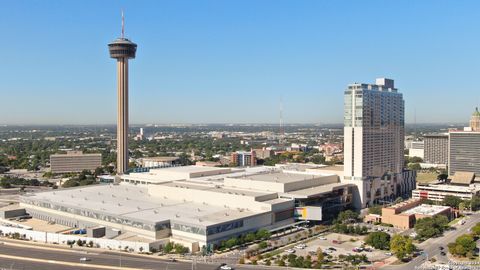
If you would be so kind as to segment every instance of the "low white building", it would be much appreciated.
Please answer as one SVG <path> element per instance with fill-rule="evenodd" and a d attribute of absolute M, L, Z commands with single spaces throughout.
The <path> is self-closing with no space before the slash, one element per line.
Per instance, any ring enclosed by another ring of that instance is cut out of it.
<path fill-rule="evenodd" d="M 412 191 L 412 198 L 420 198 L 427 199 L 435 201 L 442 201 L 447 196 L 453 196 L 461 198 L 463 200 L 469 200 L 476 196 L 480 194 L 480 184 L 474 182 L 475 178 L 475 173 L 457 172 L 453 177 L 449 183 L 441 182 L 437 182 L 426 185 L 422 185 L 418 184 L 416 189 Z"/>
<path fill-rule="evenodd" d="M 162 239 L 167 239 L 187 245 L 193 251 L 235 236 L 263 228 L 272 229 L 293 223 L 296 204 L 301 207 L 316 206 L 310 210 L 322 211 L 323 202 L 326 210 L 345 208 L 351 201 L 351 190 L 350 185 L 340 183 L 337 175 L 301 172 L 285 172 L 279 169 L 270 167 L 259 167 L 239 169 L 196 166 L 186 166 L 150 170 L 149 172 L 123 175 L 120 183 L 59 190 L 22 195 L 21 204 L 33 217 L 73 227 L 83 228 L 100 225 L 136 234 L 160 243 Z M 321 213 L 312 216 L 322 217 Z"/>

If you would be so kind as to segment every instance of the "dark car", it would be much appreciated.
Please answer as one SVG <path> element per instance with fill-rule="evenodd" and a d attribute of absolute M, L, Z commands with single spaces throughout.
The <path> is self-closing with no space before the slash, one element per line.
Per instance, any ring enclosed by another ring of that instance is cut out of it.
<path fill-rule="evenodd" d="M 447 255 L 446 254 L 443 250 L 440 254 L 443 256 Z"/>
<path fill-rule="evenodd" d="M 444 250 L 444 247 L 443 246 L 439 246 L 439 250 Z"/>

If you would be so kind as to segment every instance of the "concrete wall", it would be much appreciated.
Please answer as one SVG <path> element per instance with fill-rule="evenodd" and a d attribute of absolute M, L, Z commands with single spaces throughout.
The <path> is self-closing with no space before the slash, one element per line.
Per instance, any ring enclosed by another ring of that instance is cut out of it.
<path fill-rule="evenodd" d="M 77 235 L 72 235 L 52 233 L 21 229 L 12 227 L 0 226 L 0 230 L 3 234 L 14 233 L 18 233 L 21 235 L 25 235 L 27 240 L 28 239 L 40 242 L 51 243 L 57 243 L 65 246 L 68 240 L 70 241 L 85 240 L 88 244 L 91 240 L 97 247 L 108 249 L 108 248 L 120 250 L 124 249 L 127 246 L 137 252 L 139 252 L 141 248 L 145 251 L 149 251 L 151 245 L 153 247 L 160 245 L 157 242 L 147 243 L 118 240 L 111 239 L 95 238 L 85 237 L 81 237 Z"/>
<path fill-rule="evenodd" d="M 412 227 L 413 227 L 415 220 L 415 215 L 401 215 L 393 214 L 383 215 L 383 211 L 382 214 L 382 222 L 388 224 L 390 224 L 397 228 L 404 229 L 408 229 Z"/>
<path fill-rule="evenodd" d="M 100 225 L 104 226 L 118 229 L 121 231 L 127 231 L 132 232 L 153 240 L 156 239 L 156 231 L 149 231 L 133 227 L 115 223 L 107 222 L 102 220 L 76 215 L 70 213 L 57 211 L 55 210 L 40 207 L 21 203 L 20 205 L 26 208 L 28 213 L 31 213 L 34 218 L 36 215 L 43 214 L 49 217 L 49 219 L 61 224 L 67 225 L 73 227 L 86 227 Z M 44 220 L 46 219 L 37 216 L 37 218 Z M 67 224 L 64 223 L 71 222 Z"/>
<path fill-rule="evenodd" d="M 228 177 L 224 179 L 224 185 L 233 187 L 242 188 L 248 189 L 253 187 L 258 190 L 280 192 L 286 192 L 318 186 L 327 184 L 336 183 L 338 182 L 338 175 L 321 176 L 309 174 L 295 173 L 301 175 L 298 177 L 304 177 L 304 179 L 287 183 L 267 181 L 252 180 L 248 178 L 228 178 Z"/>
<path fill-rule="evenodd" d="M 0 211 L 0 218 L 7 219 L 13 218 L 21 216 L 25 216 L 26 214 L 26 212 L 24 208 L 20 209 L 13 209 Z"/>
<path fill-rule="evenodd" d="M 233 208 L 240 208 L 249 209 L 255 211 L 271 211 L 272 205 L 255 201 L 255 197 L 232 194 L 218 192 L 214 192 L 207 190 L 203 190 L 180 188 L 173 187 L 162 185 L 150 185 L 148 188 L 148 193 L 153 196 L 159 196 L 156 194 L 168 194 L 168 198 L 174 198 L 178 200 L 186 200 L 201 203 L 206 203 L 219 206 L 227 205 Z"/>

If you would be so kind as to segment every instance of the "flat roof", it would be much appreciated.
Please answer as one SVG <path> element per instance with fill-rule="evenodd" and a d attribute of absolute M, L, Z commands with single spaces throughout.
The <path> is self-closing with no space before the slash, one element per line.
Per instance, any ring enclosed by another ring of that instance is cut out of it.
<path fill-rule="evenodd" d="M 416 190 L 426 190 L 437 191 L 442 192 L 440 191 L 451 192 L 476 192 L 480 191 L 480 186 L 479 186 L 475 184 L 467 186 L 451 185 L 443 183 L 441 184 L 440 184 L 418 185 Z"/>
<path fill-rule="evenodd" d="M 415 207 L 401 213 L 403 215 L 408 215 L 417 214 L 433 216 L 451 208 L 449 206 L 431 205 L 426 204 L 422 204 L 420 205 Z"/>
<path fill-rule="evenodd" d="M 174 161 L 180 159 L 179 157 L 166 156 L 163 156 L 159 157 L 146 157 L 142 158 L 142 161 Z"/>
<path fill-rule="evenodd" d="M 183 188 L 191 189 L 202 190 L 213 192 L 224 193 L 254 197 L 266 195 L 271 194 L 276 194 L 276 192 L 266 192 L 248 189 L 249 190 L 238 188 L 227 187 L 208 183 L 202 183 L 186 181 L 173 181 L 175 182 L 166 183 L 162 185 L 165 186 Z"/>
<path fill-rule="evenodd" d="M 266 173 L 254 174 L 247 177 L 245 177 L 245 180 L 257 181 L 277 183 L 289 183 L 307 180 L 310 179 L 317 179 L 323 177 L 321 176 L 309 174 L 303 174 L 283 172 L 273 172 L 271 173 Z M 239 178 L 243 178 L 241 177 L 236 177 Z"/>
<path fill-rule="evenodd" d="M 94 212 L 126 218 L 151 224 L 161 223 L 171 221 L 175 221 L 202 226 L 207 226 L 255 215 L 263 212 L 258 211 L 254 212 L 250 210 L 231 208 L 208 204 L 197 203 L 190 201 L 178 200 L 167 195 L 163 196 L 149 196 L 147 187 L 137 186 L 125 184 L 123 185 L 110 185 L 98 185 L 79 188 L 74 188 L 29 194 L 24 197 L 31 199 L 79 209 L 86 209 Z"/>
<path fill-rule="evenodd" d="M 231 171 L 231 168 L 219 167 L 197 166 L 193 165 L 191 166 L 182 166 L 170 167 L 154 169 L 151 169 L 150 172 L 154 174 L 157 172 L 163 173 L 164 172 L 186 173 L 188 173 L 207 172 L 224 171 Z"/>
<path fill-rule="evenodd" d="M 342 188 L 350 186 L 354 186 L 352 184 L 338 183 L 331 183 L 333 184 L 328 184 L 314 187 L 310 188 L 302 189 L 288 192 L 285 194 L 289 194 L 297 198 L 303 198 L 314 197 L 323 194 L 331 192 L 336 189 Z"/>
<path fill-rule="evenodd" d="M 68 153 L 64 154 L 51 154 L 50 157 L 81 157 L 90 156 L 101 157 L 102 154 L 100 153 Z"/>
<path fill-rule="evenodd" d="M 317 170 L 322 171 L 320 170 L 335 171 L 344 171 L 344 166 L 342 165 L 336 165 L 332 166 L 328 166 L 313 168 L 309 170 Z"/>

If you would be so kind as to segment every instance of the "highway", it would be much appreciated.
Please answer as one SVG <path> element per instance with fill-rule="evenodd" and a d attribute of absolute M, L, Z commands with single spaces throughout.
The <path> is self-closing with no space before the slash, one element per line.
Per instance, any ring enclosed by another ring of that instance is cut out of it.
<path fill-rule="evenodd" d="M 196 263 L 193 268 L 191 262 L 170 262 L 153 257 L 131 255 L 127 253 L 123 254 L 112 252 L 99 252 L 96 250 L 88 253 L 84 251 L 71 249 L 53 248 L 29 244 L 28 242 L 20 244 L 1 239 L 0 243 L 0 269 L 13 269 L 34 270 L 49 269 L 54 270 L 103 269 L 123 269 L 127 270 L 140 269 L 185 270 L 210 270 L 217 269 L 219 264 Z M 236 266 L 235 269 L 267 269 L 259 266 Z M 83 257 L 88 257 L 91 261 L 83 262 L 79 261 Z"/>
<path fill-rule="evenodd" d="M 418 256 L 408 263 L 400 265 L 382 267 L 381 269 L 390 270 L 409 270 L 414 269 L 419 266 L 427 260 L 433 257 L 437 258 L 437 262 L 448 262 L 448 257 L 440 255 L 441 250 L 439 248 L 440 246 L 444 247 L 444 251 L 448 254 L 448 243 L 455 241 L 457 237 L 463 234 L 469 233 L 468 229 L 472 227 L 477 223 L 480 222 L 480 213 L 477 213 L 470 216 L 469 217 L 464 225 L 460 225 L 458 224 L 454 226 L 455 230 L 446 231 L 442 237 L 434 238 L 429 239 L 418 245 L 418 248 L 424 251 L 425 255 Z"/>

